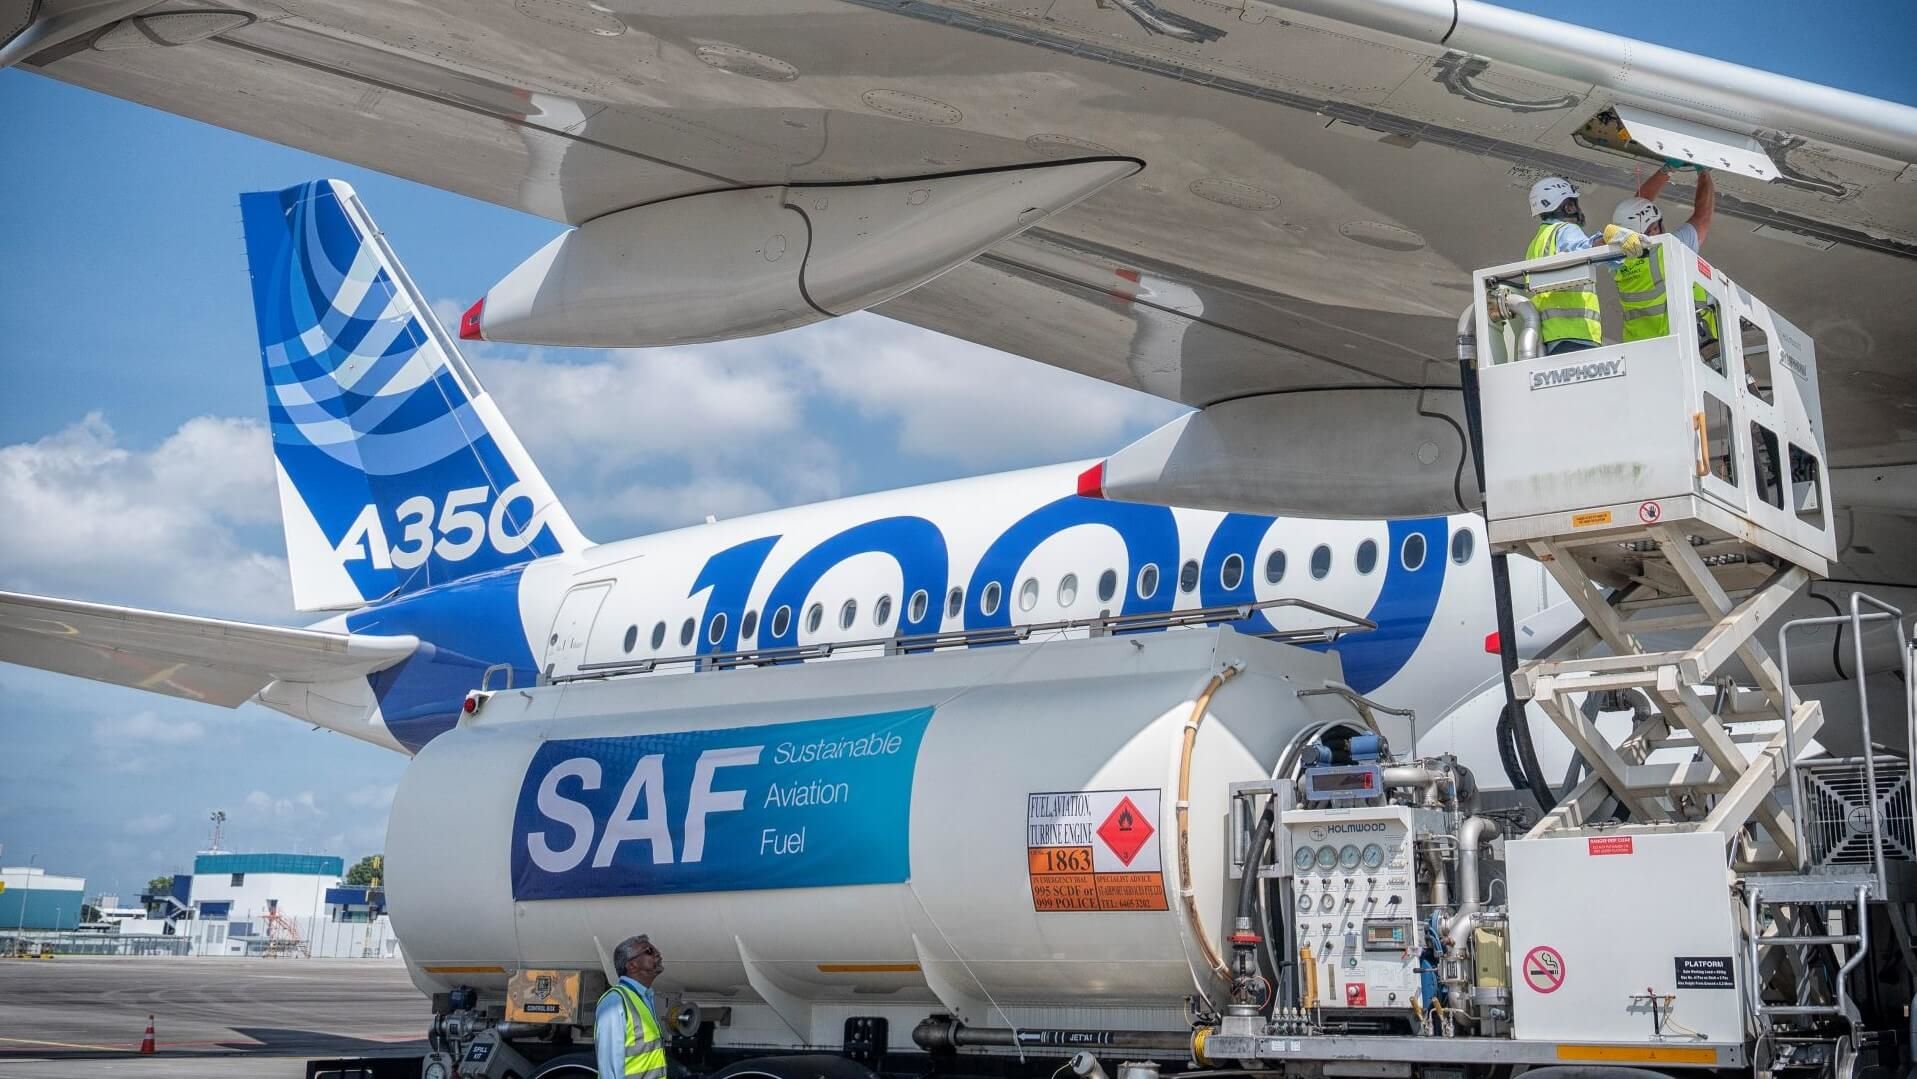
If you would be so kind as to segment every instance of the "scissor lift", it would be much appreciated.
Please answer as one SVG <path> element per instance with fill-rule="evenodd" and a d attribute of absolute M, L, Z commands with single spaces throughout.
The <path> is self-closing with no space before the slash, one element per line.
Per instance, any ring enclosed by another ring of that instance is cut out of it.
<path fill-rule="evenodd" d="M 1663 336 L 1543 356 L 1528 293 L 1594 286 L 1616 248 L 1604 248 L 1486 269 L 1475 274 L 1486 489 L 1489 536 L 1495 549 L 1527 554 L 1545 567 L 1587 620 L 1579 641 L 1519 668 L 1517 695 L 1536 701 L 1577 749 L 1590 772 L 1531 833 L 1538 836 L 1588 828 L 1621 803 L 1634 824 L 1739 835 L 1754 816 L 1769 843 L 1744 853 L 1753 864 L 1795 865 L 1801 836 L 1782 793 L 1789 763 L 1822 725 L 1821 707 L 1792 693 L 1756 636 L 1760 628 L 1835 558 L 1815 355 L 1810 338 L 1673 238 L 1660 236 L 1670 331 Z M 1653 707 L 1622 740 L 1613 741 L 1571 700 L 1574 693 L 1641 690 Z M 1657 750 L 1681 745 L 1701 751 L 1696 761 L 1651 763 Z M 1654 633 L 1665 642 L 1694 628 L 1699 634 L 1688 647 L 1652 650 L 1643 641 Z M 1586 651 L 1596 638 L 1611 654 L 1593 658 L 1561 658 Z"/>

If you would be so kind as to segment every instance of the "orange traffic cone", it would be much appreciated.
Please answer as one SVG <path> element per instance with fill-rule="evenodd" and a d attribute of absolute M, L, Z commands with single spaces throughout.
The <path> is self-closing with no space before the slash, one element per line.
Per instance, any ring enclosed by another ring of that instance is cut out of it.
<path fill-rule="evenodd" d="M 149 1019 L 140 1047 L 138 1051 L 140 1055 L 152 1055 L 156 1052 L 155 1043 L 155 1035 L 154 1016 L 150 1014 Z"/>

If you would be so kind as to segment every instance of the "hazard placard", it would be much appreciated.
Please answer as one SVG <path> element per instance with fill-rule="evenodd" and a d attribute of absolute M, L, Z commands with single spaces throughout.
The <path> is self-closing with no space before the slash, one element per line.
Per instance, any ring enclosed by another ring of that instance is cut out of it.
<path fill-rule="evenodd" d="M 1560 953 L 1554 948 L 1547 946 L 1537 946 L 1527 952 L 1522 961 L 1521 968 L 1522 979 L 1529 989 L 1541 994 L 1550 994 L 1562 987 L 1565 979 L 1565 963 Z"/>
<path fill-rule="evenodd" d="M 1159 812 L 1162 792 L 1157 789 L 1125 790 L 1046 792 L 1028 794 L 1028 867 L 1035 910 L 1042 912 L 1073 911 L 1168 911 L 1159 843 Z"/>

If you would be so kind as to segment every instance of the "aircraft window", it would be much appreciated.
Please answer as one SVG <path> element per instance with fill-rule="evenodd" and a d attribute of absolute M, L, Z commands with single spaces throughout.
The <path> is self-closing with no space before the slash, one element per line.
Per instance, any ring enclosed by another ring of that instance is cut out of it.
<path fill-rule="evenodd" d="M 623 642 L 623 651 L 629 654 L 633 651 L 637 643 L 638 635 L 638 626 L 634 624 L 629 626 L 625 634 Z"/>
<path fill-rule="evenodd" d="M 823 615 L 823 608 L 821 603 L 815 602 L 807 611 L 805 628 L 807 633 L 817 633 L 821 627 Z"/>
<path fill-rule="evenodd" d="M 958 618 L 963 610 L 964 592 L 962 587 L 955 586 L 950 589 L 947 597 L 946 614 L 948 618 Z"/>
<path fill-rule="evenodd" d="M 1179 579 L 1179 591 L 1190 594 L 1199 584 L 1200 571 L 1199 563 L 1195 560 L 1187 560 L 1181 568 Z"/>
<path fill-rule="evenodd" d="M 1114 570 L 1108 569 L 1099 576 L 1097 592 L 1100 602 L 1109 602 L 1115 594 L 1117 586 L 1117 575 Z"/>
<path fill-rule="evenodd" d="M 1287 566 L 1287 558 L 1285 552 L 1281 549 L 1271 551 L 1265 563 L 1265 577 L 1268 583 L 1277 584 L 1283 579 Z"/>
<path fill-rule="evenodd" d="M 696 627 L 696 619 L 688 618 L 683 622 L 679 636 L 680 644 L 684 646 L 689 646 L 693 639 Z"/>
<path fill-rule="evenodd" d="M 662 648 L 667 630 L 666 623 L 662 620 L 655 625 L 651 637 L 651 648 L 656 651 Z"/>
<path fill-rule="evenodd" d="M 1157 590 L 1159 579 L 1159 571 L 1157 565 L 1153 563 L 1147 563 L 1139 572 L 1136 583 L 1137 594 L 1140 598 L 1147 599 L 1151 598 Z"/>
<path fill-rule="evenodd" d="M 774 638 L 784 637 L 791 624 L 791 606 L 782 606 L 775 611 L 771 621 L 771 631 Z"/>
<path fill-rule="evenodd" d="M 1002 592 L 1001 585 L 996 580 L 987 584 L 983 590 L 980 597 L 981 610 L 984 615 L 989 616 L 994 615 L 999 608 Z"/>
<path fill-rule="evenodd" d="M 1360 574 L 1369 574 L 1375 570 L 1378 557 L 1378 549 L 1375 541 L 1368 539 L 1362 541 L 1357 550 L 1355 560 L 1356 568 Z"/>
<path fill-rule="evenodd" d="M 884 626 L 891 620 L 893 601 L 889 595 L 882 595 L 875 604 L 873 622 L 875 626 Z"/>
<path fill-rule="evenodd" d="M 1474 534 L 1467 528 L 1460 528 L 1452 534 L 1450 545 L 1450 558 L 1456 564 L 1463 565 L 1470 562 L 1474 554 L 1475 542 Z"/>
<path fill-rule="evenodd" d="M 1330 570 L 1332 561 L 1332 554 L 1329 546 L 1320 544 L 1312 552 L 1309 569 L 1311 576 L 1315 579 L 1322 580 L 1327 576 Z"/>
<path fill-rule="evenodd" d="M 913 593 L 908 604 L 908 621 L 915 624 L 923 621 L 926 616 L 929 606 L 929 596 L 926 590 L 920 589 Z"/>
<path fill-rule="evenodd" d="M 724 612 L 717 612 L 709 622 L 707 637 L 709 644 L 717 645 L 724 637 L 727 624 L 727 619 Z"/>
<path fill-rule="evenodd" d="M 1227 590 L 1237 589 L 1242 582 L 1244 574 L 1244 560 L 1239 554 L 1233 553 L 1226 558 L 1220 569 L 1220 585 Z"/>
<path fill-rule="evenodd" d="M 741 621 L 740 632 L 741 640 L 755 636 L 759 617 L 757 610 L 748 610 L 743 616 Z"/>
<path fill-rule="evenodd" d="M 1422 533 L 1412 532 L 1406 536 L 1401 546 L 1400 555 L 1401 564 L 1405 570 L 1414 572 L 1420 569 L 1424 563 L 1427 554 L 1425 538 Z"/>
<path fill-rule="evenodd" d="M 856 619 L 857 609 L 857 599 L 847 599 L 842 606 L 838 621 L 840 629 L 850 629 Z"/>
<path fill-rule="evenodd" d="M 1060 607 L 1069 607 L 1076 601 L 1078 590 L 1078 580 L 1075 574 L 1066 574 L 1060 581 L 1057 593 L 1057 599 Z"/>
<path fill-rule="evenodd" d="M 1040 590 L 1036 577 L 1026 579 L 1021 586 L 1018 602 L 1021 611 L 1030 611 L 1036 606 Z"/>

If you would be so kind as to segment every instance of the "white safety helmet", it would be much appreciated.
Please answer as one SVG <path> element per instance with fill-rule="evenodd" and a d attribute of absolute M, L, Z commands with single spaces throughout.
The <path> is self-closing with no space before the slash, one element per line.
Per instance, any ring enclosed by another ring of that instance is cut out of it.
<path fill-rule="evenodd" d="M 1541 215 L 1555 210 L 1565 202 L 1578 197 L 1576 189 L 1566 180 L 1560 177 L 1546 177 L 1533 184 L 1529 193 L 1529 205 L 1532 215 Z"/>
<path fill-rule="evenodd" d="M 1642 234 L 1648 234 L 1651 229 L 1662 222 L 1661 210 L 1650 200 L 1639 197 L 1632 197 L 1621 202 L 1614 212 L 1612 220 L 1614 224 Z"/>

